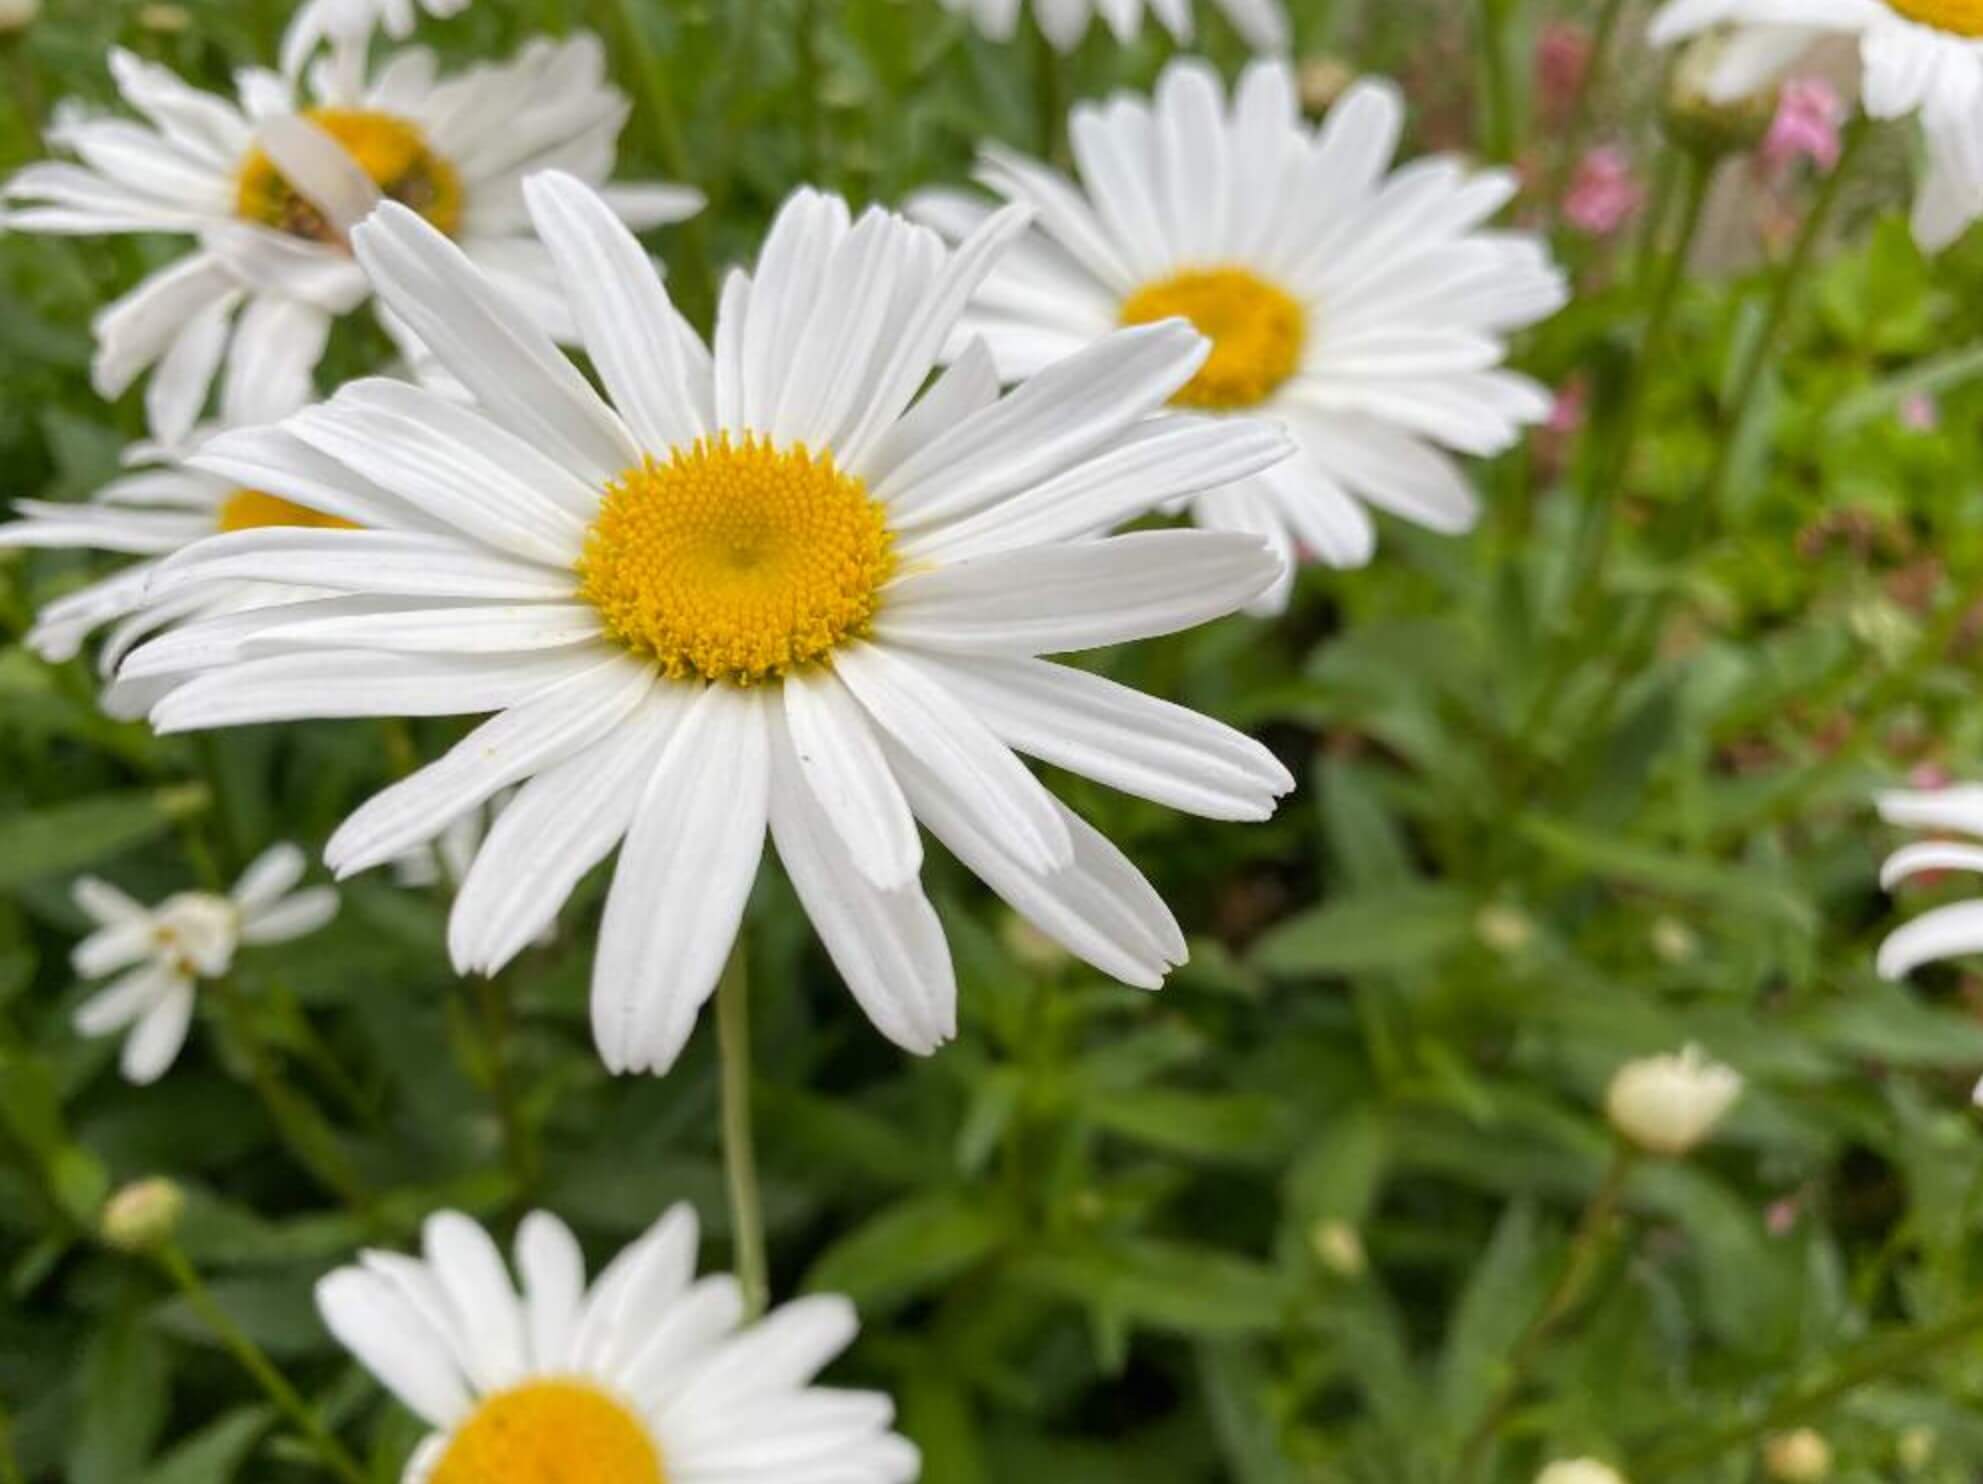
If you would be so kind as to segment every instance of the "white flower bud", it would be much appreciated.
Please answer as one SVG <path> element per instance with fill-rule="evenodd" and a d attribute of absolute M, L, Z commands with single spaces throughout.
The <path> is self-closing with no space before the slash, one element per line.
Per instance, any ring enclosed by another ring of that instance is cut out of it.
<path fill-rule="evenodd" d="M 0 35 L 24 31 L 37 17 L 41 8 L 40 0 L 0 0 Z"/>
<path fill-rule="evenodd" d="M 1818 1484 L 1830 1475 L 1832 1460 L 1831 1449 L 1823 1437 L 1813 1429 L 1801 1428 L 1769 1437 L 1764 1446 L 1764 1460 L 1768 1476 L 1785 1484 Z"/>
<path fill-rule="evenodd" d="M 1899 1437 L 1896 1449 L 1899 1461 L 1908 1472 L 1920 1472 L 1932 1462 L 1936 1449 L 1937 1437 L 1934 1428 L 1924 1425 L 1918 1425 L 1906 1429 Z"/>
<path fill-rule="evenodd" d="M 1345 1221 L 1329 1220 L 1319 1222 L 1312 1231 L 1310 1241 L 1318 1261 L 1328 1270 L 1340 1277 L 1352 1279 L 1362 1276 L 1367 1269 L 1367 1257 L 1361 1237 L 1356 1227 Z"/>
<path fill-rule="evenodd" d="M 99 1235 L 108 1247 L 133 1255 L 142 1255 L 158 1248 L 174 1236 L 186 1204 L 183 1190 L 166 1178 L 150 1178 L 128 1185 L 114 1194 L 102 1210 Z"/>
<path fill-rule="evenodd" d="M 1607 1464 L 1591 1458 L 1552 1462 L 1537 1475 L 1536 1484 L 1626 1484 L 1623 1476 Z"/>
<path fill-rule="evenodd" d="M 1743 1081 L 1734 1070 L 1708 1059 L 1698 1047 L 1690 1046 L 1677 1055 L 1651 1057 L 1625 1063 L 1612 1078 L 1606 1096 L 1606 1115 L 1619 1134 L 1643 1150 L 1660 1155 L 1679 1156 L 1690 1152 L 1711 1132 L 1740 1094 Z"/>

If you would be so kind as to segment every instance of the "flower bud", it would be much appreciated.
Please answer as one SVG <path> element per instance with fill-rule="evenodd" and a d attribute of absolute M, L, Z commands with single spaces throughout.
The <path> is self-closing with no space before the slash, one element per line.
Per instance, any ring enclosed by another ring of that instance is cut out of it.
<path fill-rule="evenodd" d="M 1606 1092 L 1606 1115 L 1616 1131 L 1631 1143 L 1651 1153 L 1676 1157 L 1690 1152 L 1711 1132 L 1740 1094 L 1743 1081 L 1734 1070 L 1708 1059 L 1699 1048 L 1691 1045 L 1678 1054 L 1629 1061 L 1615 1073 Z"/>
<path fill-rule="evenodd" d="M 104 1244 L 118 1251 L 136 1255 L 148 1253 L 168 1242 L 175 1234 L 186 1204 L 182 1188 L 162 1176 L 135 1182 L 116 1192 L 105 1206 L 100 1223 L 100 1234 Z"/>
<path fill-rule="evenodd" d="M 1319 54 L 1301 60 L 1297 75 L 1297 89 L 1301 106 L 1310 114 L 1319 115 L 1325 113 L 1356 80 L 1356 72 L 1349 63 L 1334 55 Z"/>
<path fill-rule="evenodd" d="M 1832 1460 L 1831 1449 L 1823 1437 L 1813 1429 L 1802 1428 L 1771 1436 L 1764 1445 L 1764 1461 L 1768 1476 L 1785 1484 L 1818 1484 L 1830 1475 Z"/>
<path fill-rule="evenodd" d="M 1749 91 L 1732 91 L 1725 65 L 1734 32 L 1724 29 L 1702 34 L 1682 48 L 1668 75 L 1662 119 L 1667 135 L 1680 147 L 1710 157 L 1753 148 L 1764 138 L 1777 112 L 1778 90 L 1775 79 L 1754 83 Z"/>
<path fill-rule="evenodd" d="M 1325 1220 L 1317 1224 L 1311 1233 L 1310 1242 L 1317 1259 L 1325 1268 L 1339 1277 L 1353 1279 L 1361 1277 L 1367 1271 L 1367 1257 L 1360 1234 L 1355 1226 L 1340 1220 Z"/>
<path fill-rule="evenodd" d="M 0 36 L 23 31 L 38 17 L 41 7 L 41 0 L 0 0 Z"/>
<path fill-rule="evenodd" d="M 1908 1472 L 1920 1472 L 1932 1462 L 1935 1453 L 1937 1439 L 1935 1429 L 1925 1425 L 1918 1425 L 1906 1429 L 1897 1440 L 1896 1450 L 1899 1462 Z"/>
<path fill-rule="evenodd" d="M 1537 1475 L 1536 1484 L 1625 1484 L 1624 1477 L 1607 1464 L 1590 1458 L 1552 1462 Z"/>
<path fill-rule="evenodd" d="M 1483 907 L 1475 917 L 1475 933 L 1483 944 L 1497 953 L 1512 956 L 1525 950 L 1533 941 L 1535 934 L 1534 921 L 1517 907 L 1496 904 Z"/>
<path fill-rule="evenodd" d="M 1698 955 L 1700 944 L 1697 936 L 1687 924 L 1671 916 L 1662 916 L 1653 923 L 1650 932 L 1652 950 L 1664 962 L 1671 965 L 1680 965 L 1691 961 Z"/>

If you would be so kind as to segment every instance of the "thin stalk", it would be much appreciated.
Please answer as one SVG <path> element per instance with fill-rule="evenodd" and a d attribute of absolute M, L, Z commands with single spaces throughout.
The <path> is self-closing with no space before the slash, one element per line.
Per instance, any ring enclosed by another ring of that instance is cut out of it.
<path fill-rule="evenodd" d="M 1700 1436 L 1653 1449 L 1633 1464 L 1629 1472 L 1636 1481 L 1688 1475 L 1726 1453 L 1763 1436 L 1820 1415 L 1857 1388 L 1911 1368 L 1946 1349 L 1983 1332 L 1983 1303 L 1979 1303 L 1936 1325 L 1881 1338 L 1865 1345 L 1828 1380 L 1782 1399 L 1754 1417 L 1711 1430 Z"/>
<path fill-rule="evenodd" d="M 1608 64 L 1611 44 L 1624 8 L 1624 0 L 1604 0 L 1592 34 L 1591 48 L 1583 74 L 1579 81 L 1559 144 L 1555 163 L 1550 176 L 1547 206 L 1552 227 L 1560 221 L 1562 201 L 1589 127 L 1592 101 L 1599 81 Z"/>
<path fill-rule="evenodd" d="M 820 181 L 826 153 L 823 136 L 821 99 L 820 0 L 801 0 L 798 16 L 796 40 L 803 174 L 808 181 Z"/>
<path fill-rule="evenodd" d="M 1515 133 L 1514 100 L 1509 53 L 1509 23 L 1514 12 L 1513 0 L 1479 0 L 1480 50 L 1483 72 L 1481 100 L 1483 115 L 1481 123 L 1482 153 L 1491 160 L 1504 161 L 1513 158 Z"/>
<path fill-rule="evenodd" d="M 500 978 L 475 976 L 473 982 L 483 1038 L 491 1098 L 495 1105 L 502 1133 L 505 1160 L 515 1187 L 511 1202 L 518 1211 L 525 1209 L 537 1181 L 537 1162 L 510 1065 L 508 1045 L 513 1016 L 508 987 Z"/>
<path fill-rule="evenodd" d="M 1068 93 L 1064 59 L 1049 40 L 1043 29 L 1035 22 L 1032 27 L 1035 79 L 1034 98 L 1036 113 L 1037 146 L 1040 158 L 1056 165 L 1065 164 L 1067 156 L 1064 132 Z"/>
<path fill-rule="evenodd" d="M 682 126 L 660 59 L 640 22 L 638 0 L 598 0 L 616 23 L 633 64 L 641 105 L 650 118 L 655 144 L 663 169 L 677 183 L 696 184 Z M 697 327 L 708 330 L 715 310 L 715 287 L 707 237 L 705 212 L 681 223 L 679 247 L 670 286 L 682 311 Z"/>
<path fill-rule="evenodd" d="M 1772 360 L 1790 309 L 1805 280 L 1815 247 L 1832 217 L 1846 178 L 1870 132 L 1870 122 L 1864 113 L 1856 115 L 1845 131 L 1839 157 L 1803 222 L 1791 250 L 1775 276 L 1762 323 L 1739 372 L 1727 407 L 1725 432 L 1700 494 L 1689 513 L 1688 547 L 1704 537 L 1711 528 L 1734 466 L 1734 457 L 1756 393 Z"/>
<path fill-rule="evenodd" d="M 747 959 L 741 934 L 723 973 L 716 995 L 721 1071 L 721 1122 L 725 1171 L 732 1224 L 736 1274 L 741 1288 L 747 1316 L 754 1318 L 765 1311 L 770 1293 L 761 1195 L 755 1156 L 751 1101 L 751 1065 Z"/>
<path fill-rule="evenodd" d="M 1578 1221 L 1558 1279 L 1511 1353 L 1503 1379 L 1462 1448 L 1455 1478 L 1463 1482 L 1475 1478 L 1503 1423 L 1515 1407 L 1535 1365 L 1547 1344 L 1581 1301 L 1598 1264 L 1636 1157 L 1633 1149 L 1618 1142 L 1605 1173 Z"/>
<path fill-rule="evenodd" d="M 182 1293 L 193 1310 L 247 1373 L 258 1383 L 274 1405 L 306 1437 L 332 1474 L 349 1484 L 370 1484 L 364 1469 L 324 1425 L 310 1405 L 265 1354 L 214 1299 L 197 1272 L 176 1244 L 168 1242 L 155 1255 L 160 1267 Z"/>
<path fill-rule="evenodd" d="M 0 1484 L 26 1484 L 16 1456 L 12 1438 L 13 1428 L 11 1419 L 4 1411 L 0 1411 Z"/>

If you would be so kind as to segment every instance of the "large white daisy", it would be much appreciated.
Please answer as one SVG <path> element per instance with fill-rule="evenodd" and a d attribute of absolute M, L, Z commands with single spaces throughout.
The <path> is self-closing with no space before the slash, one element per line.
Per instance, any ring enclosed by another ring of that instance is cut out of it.
<path fill-rule="evenodd" d="M 1338 567 L 1366 563 L 1376 540 L 1363 501 L 1440 531 L 1464 531 L 1477 519 L 1476 493 L 1448 450 L 1490 456 L 1548 415 L 1551 399 L 1536 383 L 1501 368 L 1506 333 L 1552 313 L 1567 297 L 1563 279 L 1536 238 L 1482 228 L 1516 190 L 1513 176 L 1434 157 L 1387 174 L 1403 114 L 1394 89 L 1369 82 L 1353 87 L 1316 132 L 1301 123 L 1291 69 L 1277 60 L 1254 63 L 1228 104 L 1216 72 L 1189 58 L 1166 67 L 1151 104 L 1130 96 L 1074 109 L 1069 130 L 1081 183 L 996 145 L 984 148 L 978 177 L 988 188 L 1038 211 L 1037 227 L 987 277 L 951 348 L 982 338 L 1006 380 L 1030 376 L 1125 326 L 1183 317 L 1209 338 L 1210 358 L 1175 400 L 1206 415 L 1266 414 L 1282 422 L 1300 445 L 1300 456 L 1193 502 L 1196 520 L 1215 528 L 1259 533 L 1291 556 L 1298 544 Z M 993 208 L 974 195 L 940 189 L 917 198 L 910 211 L 956 240 L 975 230 Z M 1260 606 L 1270 612 L 1286 603 L 1287 579 Z"/>
<path fill-rule="evenodd" d="M 1876 799 L 1879 812 L 1886 822 L 1908 828 L 1960 835 L 1970 839 L 1931 839 L 1910 843 L 1893 852 L 1881 871 L 1881 887 L 1890 891 L 1909 878 L 1928 872 L 1983 872 L 1983 822 L 1983 784 L 1967 784 L 1938 789 L 1884 792 Z M 1983 900 L 1970 900 L 1933 908 L 1891 933 L 1882 943 L 1877 958 L 1878 972 L 1887 979 L 1901 979 L 1923 964 L 1983 952 Z"/>
<path fill-rule="evenodd" d="M 924 1053 L 953 1034 L 955 985 L 945 937 L 920 887 L 920 822 L 1040 929 L 1110 975 L 1154 988 L 1186 950 L 1169 912 L 1131 864 L 1038 783 L 1013 750 L 1213 818 L 1264 819 L 1293 780 L 1264 747 L 1196 714 L 1038 657 L 1179 630 L 1236 609 L 1278 579 L 1278 561 L 1256 536 L 1174 530 L 1101 534 L 1154 506 L 1249 476 L 1289 453 L 1273 424 L 1155 414 L 1203 363 L 1206 345 L 1183 323 L 1115 333 L 1002 398 L 982 347 L 917 396 L 968 297 L 1027 220 L 1013 209 L 949 254 L 935 234 L 877 209 L 853 223 L 839 199 L 803 191 L 779 213 L 753 276 L 738 269 L 724 286 L 712 354 L 672 308 L 655 267 L 603 202 L 580 181 L 550 173 L 526 187 L 609 401 L 450 243 L 409 210 L 387 204 L 353 238 L 378 291 L 479 401 L 472 410 L 398 383 L 364 382 L 271 432 L 228 435 L 199 458 L 211 473 L 344 516 L 366 530 L 252 532 L 216 538 L 167 561 L 157 586 L 182 593 L 212 580 L 307 581 L 349 597 L 185 627 L 133 653 L 126 676 L 187 679 L 153 713 L 162 730 L 341 715 L 499 713 L 438 762 L 370 801 L 334 836 L 327 857 L 342 875 L 391 860 L 508 786 L 525 783 L 483 842 L 451 913 L 450 948 L 461 970 L 494 972 L 547 925 L 578 879 L 625 838 L 597 952 L 593 1002 L 598 1045 L 614 1070 L 665 1069 L 677 1056 L 734 940 L 769 831 L 795 888 L 852 991 L 885 1034 Z"/>
<path fill-rule="evenodd" d="M 407 1463 L 403 1484 L 908 1484 L 921 1468 L 916 1448 L 892 1431 L 893 1405 L 884 1394 L 814 1387 L 812 1379 L 854 1339 L 859 1325 L 851 1303 L 837 1295 L 809 1295 L 746 1327 L 740 1285 L 728 1273 L 696 1279 L 697 1222 L 690 1207 L 676 1206 L 587 1286 L 582 1250 L 568 1228 L 552 1214 L 534 1212 L 521 1223 L 514 1248 L 520 1293 L 490 1235 L 465 1215 L 440 1212 L 425 1223 L 423 1260 L 374 1250 L 320 1281 L 317 1305 L 330 1331 L 409 1409 L 434 1429 Z"/>
<path fill-rule="evenodd" d="M 115 398 L 156 365 L 147 400 L 158 437 L 177 442 L 196 422 L 223 361 L 230 379 L 282 385 L 293 403 L 304 399 L 333 322 L 370 298 L 369 284 L 351 256 L 347 234 L 382 198 L 404 203 L 449 235 L 548 330 L 570 336 L 547 253 L 531 236 L 520 183 L 530 171 L 553 166 L 597 183 L 609 176 L 628 101 L 607 83 L 602 50 L 594 37 L 532 43 L 512 62 L 441 78 L 434 55 L 420 48 L 398 51 L 368 80 L 337 64 L 315 67 L 306 100 L 272 72 L 244 71 L 237 102 L 195 90 L 163 68 L 115 50 L 109 64 L 122 94 L 144 121 L 69 113 L 49 138 L 81 161 L 31 164 L 7 182 L 5 224 L 19 230 L 74 234 L 142 232 L 192 235 L 197 248 L 149 278 L 98 317 L 95 381 L 101 395 Z M 636 227 L 680 219 L 699 208 L 700 196 L 682 187 L 638 185 L 606 188 L 617 210 Z"/>
<path fill-rule="evenodd" d="M 1725 25 L 1736 28 L 1709 79 L 1708 90 L 1719 102 L 1743 97 L 1772 84 L 1814 42 L 1829 34 L 1857 36 L 1863 70 L 1862 105 L 1870 116 L 1886 119 L 1918 116 L 1926 145 L 1926 168 L 1914 202 L 1913 229 L 1921 245 L 1932 252 L 1948 246 L 1983 212 L 1983 7 L 1974 0 L 1671 0 L 1652 21 L 1651 37 L 1659 45 L 1673 44 Z"/>
<path fill-rule="evenodd" d="M 404 41 L 412 34 L 419 10 L 441 19 L 465 12 L 472 0 L 307 0 L 295 14 L 284 34 L 280 60 L 285 74 L 295 76 L 326 41 L 338 49 L 362 49 L 380 27 L 395 40 Z"/>
<path fill-rule="evenodd" d="M 287 842 L 271 848 L 250 865 L 228 895 L 193 891 L 173 896 L 156 908 L 147 908 L 104 880 L 82 877 L 73 886 L 74 901 L 97 927 L 72 953 L 72 967 L 79 976 L 92 979 L 125 971 L 81 1006 L 74 1019 L 79 1034 L 94 1038 L 128 1031 L 120 1058 L 125 1078 L 141 1085 L 155 1081 L 175 1061 L 190 1028 L 198 982 L 225 976 L 241 946 L 275 944 L 306 936 L 324 927 L 338 912 L 338 894 L 327 886 L 294 891 L 306 871 L 304 853 Z"/>
<path fill-rule="evenodd" d="M 1191 0 L 1032 0 L 1033 17 L 1054 48 L 1066 53 L 1078 45 L 1098 15 L 1121 43 L 1134 40 L 1140 32 L 1146 11 L 1153 13 L 1177 41 L 1189 43 L 1195 34 Z M 1214 0 L 1220 10 L 1253 48 L 1260 51 L 1282 51 L 1289 45 L 1288 23 L 1280 0 Z M 948 10 L 968 15 L 983 34 L 999 42 L 1012 38 L 1026 0 L 941 0 Z"/>

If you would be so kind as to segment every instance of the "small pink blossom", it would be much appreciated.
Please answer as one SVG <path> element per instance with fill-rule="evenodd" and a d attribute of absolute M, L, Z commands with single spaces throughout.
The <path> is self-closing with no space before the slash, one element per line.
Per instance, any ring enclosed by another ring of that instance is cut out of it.
<path fill-rule="evenodd" d="M 1786 81 L 1781 88 L 1777 110 L 1761 146 L 1761 156 L 1769 169 L 1781 172 L 1801 158 L 1809 159 L 1819 171 L 1828 171 L 1836 165 L 1841 150 L 1840 130 L 1845 114 L 1844 104 L 1833 84 L 1821 77 L 1802 77 Z"/>
<path fill-rule="evenodd" d="M 1788 1195 L 1773 1202 L 1766 1208 L 1765 1217 L 1766 1230 L 1772 1237 L 1781 1238 L 1788 1236 L 1795 1230 L 1801 1210 L 1800 1198 L 1796 1195 Z"/>
<path fill-rule="evenodd" d="M 1927 432 L 1935 430 L 1939 425 L 1939 406 L 1930 394 L 1917 392 L 1906 397 L 1898 406 L 1896 415 L 1902 426 L 1912 431 Z"/>
<path fill-rule="evenodd" d="M 1545 424 L 1547 431 L 1560 437 L 1569 437 L 1581 429 L 1587 416 L 1589 391 L 1586 379 L 1579 375 L 1566 380 L 1555 392 L 1550 412 Z"/>
<path fill-rule="evenodd" d="M 1624 151 L 1612 146 L 1602 146 L 1589 150 L 1578 164 L 1563 204 L 1563 217 L 1574 229 L 1593 237 L 1607 237 L 1618 231 L 1640 208 L 1645 193 Z"/>
<path fill-rule="evenodd" d="M 1572 22 L 1557 20 L 1545 24 L 1538 35 L 1535 51 L 1535 72 L 1541 105 L 1545 117 L 1555 121 L 1567 119 L 1584 84 L 1593 54 L 1593 39 L 1587 28 Z"/>

